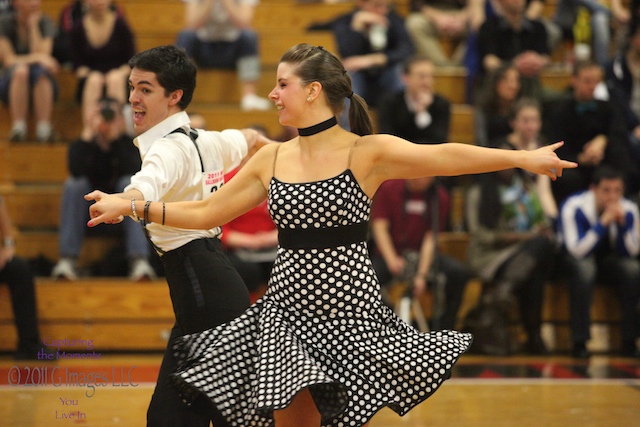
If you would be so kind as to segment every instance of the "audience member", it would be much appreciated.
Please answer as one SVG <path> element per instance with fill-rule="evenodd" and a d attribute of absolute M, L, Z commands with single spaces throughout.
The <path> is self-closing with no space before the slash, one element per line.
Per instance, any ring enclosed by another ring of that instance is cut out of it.
<path fill-rule="evenodd" d="M 485 18 L 484 0 L 413 0 L 411 4 L 411 12 L 407 18 L 406 23 L 407 29 L 416 47 L 417 53 L 427 56 L 437 66 L 462 66 L 466 47 L 466 38 L 468 33 L 477 31 Z M 455 44 L 452 55 L 447 54 L 442 43 L 443 38 Z"/>
<path fill-rule="evenodd" d="M 85 235 L 89 204 L 83 196 L 94 189 L 111 192 L 121 192 L 130 182 L 131 176 L 140 170 L 141 160 L 137 149 L 124 131 L 124 122 L 121 112 L 121 105 L 118 101 L 106 98 L 98 102 L 90 113 L 92 133 L 88 139 L 81 138 L 71 144 L 68 151 L 68 164 L 70 176 L 65 182 L 62 196 L 59 235 L 60 258 L 52 272 L 53 277 L 74 281 L 78 276 L 76 264 Z M 127 257 L 130 262 L 130 279 L 135 280 L 151 279 L 155 277 L 155 272 L 149 263 L 150 246 L 140 225 L 132 221 L 125 221 L 120 226 L 124 234 Z"/>
<path fill-rule="evenodd" d="M 510 116 L 510 125 L 513 130 L 510 134 L 493 142 L 491 145 L 499 147 L 507 144 L 517 150 L 531 150 L 539 148 L 545 144 L 540 132 L 542 124 L 541 115 L 541 106 L 539 102 L 530 98 L 521 98 L 514 103 Z M 549 220 L 555 222 L 558 215 L 558 208 L 551 189 L 551 181 L 549 177 L 537 175 L 528 177 L 535 181 L 535 189 L 545 214 Z"/>
<path fill-rule="evenodd" d="M 377 115 L 379 132 L 395 135 L 416 143 L 440 143 L 448 140 L 451 118 L 451 103 L 441 95 L 434 93 L 434 63 L 426 57 L 421 55 L 415 55 L 404 61 L 402 80 L 404 84 L 404 89 L 386 95 L 380 104 Z"/>
<path fill-rule="evenodd" d="M 2 242 L 0 249 L 0 283 L 6 283 L 9 288 L 15 325 L 18 337 L 18 341 L 14 358 L 21 360 L 36 360 L 38 351 L 42 348 L 38 327 L 38 317 L 36 301 L 35 283 L 28 264 L 24 259 L 15 255 L 15 243 L 12 224 L 4 198 L 0 195 L 0 235 Z"/>
<path fill-rule="evenodd" d="M 12 123 L 9 140 L 13 142 L 25 141 L 27 137 L 27 117 L 30 106 L 33 106 L 36 122 L 36 137 L 39 142 L 48 142 L 54 140 L 51 118 L 54 101 L 56 97 L 57 85 L 54 76 L 60 66 L 51 54 L 56 29 L 52 20 L 41 12 L 40 1 L 24 0 L 13 0 L 14 13 L 0 15 L 0 57 L 3 61 L 3 69 L 0 75 L 0 98 L 4 104 L 9 106 Z"/>
<path fill-rule="evenodd" d="M 226 224 L 222 228 L 221 240 L 231 262 L 241 276 L 249 291 L 255 293 L 266 285 L 275 259 L 278 246 L 278 231 L 269 214 L 266 199 L 264 202 L 249 211 Z M 246 161 L 245 157 L 241 166 L 225 176 L 225 182 L 232 179 Z"/>
<path fill-rule="evenodd" d="M 500 7 L 500 13 L 488 18 L 481 26 L 478 35 L 478 46 L 482 69 L 485 74 L 492 72 L 506 62 L 511 62 L 520 73 L 522 84 L 522 93 L 527 96 L 540 99 L 543 93 L 540 75 L 543 69 L 550 61 L 546 29 L 541 22 L 528 19 L 525 14 L 526 0 L 498 0 L 497 3 Z"/>
<path fill-rule="evenodd" d="M 545 104 L 543 111 L 543 134 L 548 141 L 561 140 L 566 142 L 558 151 L 562 157 L 578 162 L 580 166 L 563 174 L 563 179 L 552 182 L 552 188 L 558 207 L 569 194 L 588 189 L 594 169 L 601 164 L 606 164 L 625 172 L 630 169 L 623 116 L 611 101 L 595 99 L 594 90 L 603 79 L 603 70 L 598 64 L 591 62 L 576 63 L 572 74 L 570 96 L 556 99 Z"/>
<path fill-rule="evenodd" d="M 630 18 L 629 10 L 624 7 L 621 0 L 611 0 L 611 9 L 597 0 L 558 0 L 553 19 L 562 29 L 565 37 L 574 41 L 583 43 L 588 40 L 574 40 L 574 28 L 581 9 L 585 11 L 589 16 L 590 21 L 587 35 L 591 44 L 587 58 L 580 58 L 581 54 L 576 55 L 579 60 L 583 60 L 592 59 L 604 68 L 610 59 L 611 43 L 611 14 L 620 23 L 624 24 L 628 22 Z"/>
<path fill-rule="evenodd" d="M 75 73 L 78 79 L 76 99 L 82 106 L 83 125 L 82 138 L 89 140 L 93 131 L 91 112 L 95 107 L 96 102 L 105 96 L 116 100 L 122 105 L 126 104 L 127 94 L 127 81 L 129 72 L 128 61 L 135 53 L 135 40 L 133 32 L 124 17 L 118 14 L 112 7 L 112 0 L 85 0 L 85 11 L 82 17 L 74 26 L 69 34 L 69 42 Z"/>
<path fill-rule="evenodd" d="M 258 4 L 258 0 L 183 0 L 186 4 L 186 28 L 178 34 L 176 45 L 185 49 L 187 53 L 194 61 L 199 68 L 235 68 L 242 85 L 242 97 L 240 106 L 244 110 L 269 110 L 272 104 L 268 99 L 257 96 L 257 86 L 261 73 L 261 66 L 259 52 L 259 37 L 256 31 L 251 28 L 255 8 Z"/>
<path fill-rule="evenodd" d="M 637 257 L 640 250 L 639 241 L 640 230 L 638 206 L 624 197 L 624 179 L 619 170 L 604 166 L 596 170 L 588 190 L 571 195 L 560 208 L 559 231 L 565 253 L 562 270 L 566 275 L 570 291 L 571 326 L 573 345 L 573 356 L 577 358 L 586 358 L 590 356 L 585 344 L 590 338 L 590 327 L 591 323 L 590 310 L 593 298 L 593 290 L 596 283 L 616 287 L 621 304 L 622 318 L 621 324 L 623 345 L 622 354 L 626 356 L 640 357 L 635 341 L 640 332 L 640 315 L 637 310 L 640 299 L 640 263 Z"/>
<path fill-rule="evenodd" d="M 331 25 L 335 38 L 337 47 L 346 71 L 350 74 L 352 81 L 352 88 L 355 93 L 363 97 L 370 107 L 378 107 L 381 94 L 402 90 L 402 62 L 412 54 L 414 50 L 412 41 L 405 27 L 404 19 L 389 7 L 392 0 L 355 0 L 356 8 L 349 13 L 341 16 L 334 20 Z"/>
<path fill-rule="evenodd" d="M 513 105 L 520 96 L 521 83 L 519 71 L 509 63 L 502 65 L 488 75 L 486 83 L 476 102 L 476 107 L 474 111 L 474 126 L 476 145 L 483 146 L 489 146 L 492 142 L 509 134 L 512 130 L 509 120 Z"/>
<path fill-rule="evenodd" d="M 61 9 L 58 19 L 58 31 L 54 39 L 53 54 L 62 67 L 70 67 L 72 63 L 69 40 L 69 35 L 74 26 L 81 20 L 85 12 L 86 6 L 86 0 L 73 0 Z M 111 2 L 110 9 L 116 12 L 119 17 L 124 17 L 124 10 L 113 2 Z"/>
<path fill-rule="evenodd" d="M 640 166 L 640 27 L 635 27 L 629 38 L 627 49 L 615 56 L 607 66 L 605 72 L 605 78 L 611 99 L 623 113 L 626 124 L 626 130 L 633 164 L 631 173 L 626 186 L 628 194 L 640 192 L 640 178 L 638 170 Z"/>
<path fill-rule="evenodd" d="M 434 313 L 441 314 L 432 320 L 438 329 L 454 329 L 458 312 L 465 287 L 471 275 L 467 267 L 459 261 L 440 252 L 437 247 L 437 234 L 447 227 L 450 202 L 449 195 L 443 186 L 437 183 L 434 176 L 407 180 L 394 180 L 383 183 L 377 192 L 373 203 L 371 224 L 375 246 L 375 251 L 371 261 L 382 286 L 389 285 L 392 280 L 405 280 L 415 296 L 420 296 L 429 288 L 436 292 L 435 286 L 443 286 L 444 300 L 440 300 L 434 296 Z"/>
<path fill-rule="evenodd" d="M 480 303 L 466 321 L 470 332 L 474 333 L 476 350 L 491 354 L 509 354 L 514 348 L 509 332 L 509 319 L 514 298 L 518 301 L 520 318 L 527 336 L 525 351 L 532 354 L 545 354 L 546 350 L 540 334 L 545 281 L 551 273 L 551 267 L 554 257 L 553 234 L 548 224 L 533 182 L 517 168 L 504 171 L 481 175 L 478 181 L 469 190 L 466 202 L 466 217 L 471 239 L 469 246 L 469 264 L 484 284 Z M 504 143 L 500 148 L 514 148 Z"/>

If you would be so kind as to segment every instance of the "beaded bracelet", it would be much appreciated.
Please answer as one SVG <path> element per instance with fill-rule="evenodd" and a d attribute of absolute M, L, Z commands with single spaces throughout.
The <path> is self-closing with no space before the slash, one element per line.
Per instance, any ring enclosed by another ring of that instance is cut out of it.
<path fill-rule="evenodd" d="M 131 201 L 131 205 L 132 213 L 130 217 L 135 221 L 139 223 L 140 219 L 138 216 L 136 211 L 135 198 L 132 198 Z"/>

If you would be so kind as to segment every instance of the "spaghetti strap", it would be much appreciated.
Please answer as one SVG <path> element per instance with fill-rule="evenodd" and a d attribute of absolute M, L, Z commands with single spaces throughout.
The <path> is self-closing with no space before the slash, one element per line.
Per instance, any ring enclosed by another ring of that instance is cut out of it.
<path fill-rule="evenodd" d="M 276 152 L 274 156 L 272 171 L 272 177 L 275 177 L 275 169 L 276 161 L 278 153 L 280 146 L 280 144 L 278 144 L 276 150 Z"/>
<path fill-rule="evenodd" d="M 356 139 L 353 145 L 350 150 L 348 160 L 347 169 L 350 169 L 351 162 L 353 150 L 358 142 L 361 138 L 357 138 L 359 139 Z"/>

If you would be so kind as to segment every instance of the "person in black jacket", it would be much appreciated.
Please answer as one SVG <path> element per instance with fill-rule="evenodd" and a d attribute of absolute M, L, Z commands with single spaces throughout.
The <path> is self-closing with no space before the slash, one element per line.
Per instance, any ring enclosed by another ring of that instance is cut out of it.
<path fill-rule="evenodd" d="M 80 253 L 86 228 L 88 203 L 83 196 L 95 188 L 110 192 L 120 192 L 130 181 L 131 176 L 140 169 L 141 161 L 138 151 L 125 131 L 121 105 L 115 99 L 105 98 L 97 102 L 92 121 L 93 137 L 89 140 L 78 139 L 70 145 L 68 153 L 68 164 L 70 175 L 64 185 L 61 206 L 61 219 L 59 234 L 60 259 L 52 271 L 52 277 L 73 280 L 77 278 L 76 261 Z M 143 231 L 139 225 L 131 222 L 124 222 L 123 227 L 127 256 L 130 262 L 130 279 L 135 280 L 150 279 L 155 277 L 155 272 L 149 263 L 150 248 Z"/>
<path fill-rule="evenodd" d="M 44 351 L 39 330 L 35 285 L 34 278 L 27 260 L 16 255 L 16 242 L 14 238 L 13 225 L 4 199 L 0 194 L 0 284 L 6 284 L 9 288 L 11 303 L 18 340 L 14 356 L 16 360 L 37 360 L 39 351 Z"/>
<path fill-rule="evenodd" d="M 378 107 L 381 94 L 402 89 L 401 72 L 401 63 L 414 52 L 413 43 L 406 29 L 404 19 L 390 8 L 390 0 L 357 0 L 355 9 L 351 12 L 335 19 L 330 25 L 335 37 L 337 47 L 345 69 L 351 75 L 353 92 L 363 97 L 369 106 Z"/>
<path fill-rule="evenodd" d="M 571 80 L 571 88 L 568 92 L 569 96 L 559 98 L 545 103 L 543 110 L 543 135 L 551 141 L 558 137 L 566 142 L 558 151 L 562 157 L 578 162 L 580 167 L 565 174 L 562 181 L 552 181 L 552 190 L 558 207 L 569 194 L 588 189 L 594 170 L 601 165 L 608 165 L 623 172 L 627 181 L 631 169 L 629 149 L 623 115 L 614 102 L 596 99 L 594 95 L 595 88 L 603 81 L 603 71 L 600 65 L 591 61 L 576 63 Z"/>
<path fill-rule="evenodd" d="M 434 65 L 430 59 L 420 54 L 409 58 L 404 62 L 402 79 L 405 85 L 405 89 L 387 95 L 380 104 L 378 112 L 378 122 L 379 132 L 391 134 L 406 139 L 415 143 L 441 143 L 448 139 L 451 117 L 451 105 L 450 101 L 434 92 Z"/>

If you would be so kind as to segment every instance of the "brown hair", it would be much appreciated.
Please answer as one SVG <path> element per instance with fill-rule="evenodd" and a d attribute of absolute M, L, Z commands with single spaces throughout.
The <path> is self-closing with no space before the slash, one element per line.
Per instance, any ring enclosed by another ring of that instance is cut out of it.
<path fill-rule="evenodd" d="M 352 131 L 359 135 L 371 134 L 373 129 L 372 122 L 368 112 L 368 107 L 364 99 L 352 91 L 351 78 L 338 58 L 320 46 L 318 47 L 308 44 L 298 44 L 289 49 L 279 61 L 284 62 L 295 66 L 294 74 L 302 79 L 302 84 L 307 85 L 316 81 L 321 84 L 328 103 L 336 116 L 344 109 L 345 98 L 350 98 L 349 119 L 349 124 Z"/>

